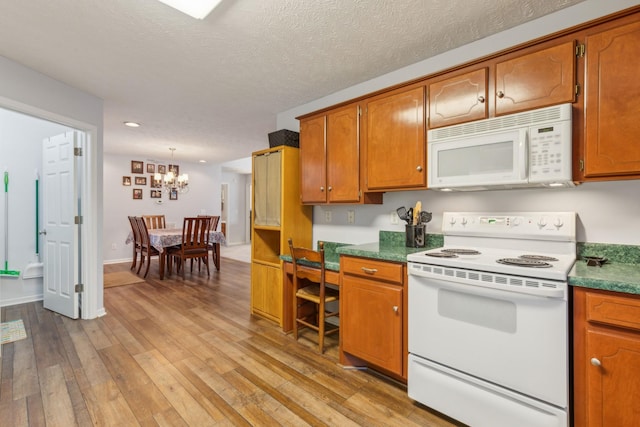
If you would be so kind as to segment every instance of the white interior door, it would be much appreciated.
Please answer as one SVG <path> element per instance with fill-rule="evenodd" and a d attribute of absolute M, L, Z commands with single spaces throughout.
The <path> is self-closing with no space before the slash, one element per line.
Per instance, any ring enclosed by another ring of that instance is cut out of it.
<path fill-rule="evenodd" d="M 43 222 L 45 227 L 42 231 L 44 238 L 43 253 L 44 275 L 44 285 L 43 296 L 45 308 L 75 319 L 79 317 L 79 297 L 75 290 L 75 284 L 79 282 L 75 269 L 77 254 L 76 242 L 78 237 L 75 223 L 77 194 L 79 194 L 76 179 L 74 148 L 80 144 L 81 136 L 78 132 L 70 132 L 46 139 L 43 142 Z"/>

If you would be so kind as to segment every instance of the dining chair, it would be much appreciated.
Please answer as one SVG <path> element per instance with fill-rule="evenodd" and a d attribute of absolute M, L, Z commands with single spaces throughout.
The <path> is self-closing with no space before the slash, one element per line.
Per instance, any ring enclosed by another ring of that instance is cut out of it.
<path fill-rule="evenodd" d="M 143 215 L 146 225 L 148 229 L 162 229 L 166 228 L 166 226 L 165 215 Z"/>
<path fill-rule="evenodd" d="M 142 267 L 146 260 L 147 267 L 145 271 L 144 278 L 146 278 L 150 269 L 151 259 L 152 256 L 160 256 L 160 253 L 157 249 L 150 245 L 150 242 L 148 230 L 145 219 L 142 217 L 136 217 L 136 219 L 140 233 L 141 243 L 141 263 L 138 268 L 137 273 L 139 274 Z"/>
<path fill-rule="evenodd" d="M 132 271 L 136 267 L 137 263 L 138 254 L 141 253 L 141 238 L 139 229 L 136 218 L 135 216 L 128 216 L 134 239 L 133 244 L 133 253 L 132 264 L 130 268 Z"/>
<path fill-rule="evenodd" d="M 186 260 L 192 260 L 191 267 L 191 271 L 193 271 L 193 259 L 202 260 L 207 268 L 207 275 L 210 276 L 209 263 L 209 227 L 210 219 L 207 217 L 185 217 L 183 222 L 182 241 L 179 246 L 167 249 L 168 265 L 168 270 L 171 274 L 172 266 L 172 262 L 175 258 L 177 265 L 177 271 L 182 270 L 182 278 L 185 279 Z"/>
<path fill-rule="evenodd" d="M 211 253 L 212 259 L 215 266 L 217 270 L 220 270 L 220 264 L 218 243 L 210 241 L 208 246 Z M 216 231 L 218 224 L 220 220 L 220 216 L 202 215 L 198 215 L 198 217 L 206 217 L 210 218 L 209 231 Z"/>
<path fill-rule="evenodd" d="M 293 305 L 293 336 L 298 341 L 299 329 L 306 327 L 318 331 L 318 346 L 320 353 L 324 353 L 324 340 L 325 336 L 339 331 L 339 325 L 327 323 L 326 319 L 340 315 L 338 311 L 329 311 L 327 304 L 339 301 L 339 292 L 335 289 L 327 287 L 325 281 L 324 242 L 319 242 L 317 251 L 305 248 L 295 247 L 290 237 L 288 241 L 292 259 L 293 271 L 293 287 L 295 291 Z"/>

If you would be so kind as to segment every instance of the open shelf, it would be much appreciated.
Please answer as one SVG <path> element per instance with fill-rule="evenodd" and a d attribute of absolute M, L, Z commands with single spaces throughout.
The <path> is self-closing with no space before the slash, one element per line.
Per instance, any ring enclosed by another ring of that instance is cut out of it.
<path fill-rule="evenodd" d="M 280 230 L 262 229 L 254 228 L 253 253 L 253 260 L 260 261 L 271 263 L 278 264 L 280 263 Z"/>

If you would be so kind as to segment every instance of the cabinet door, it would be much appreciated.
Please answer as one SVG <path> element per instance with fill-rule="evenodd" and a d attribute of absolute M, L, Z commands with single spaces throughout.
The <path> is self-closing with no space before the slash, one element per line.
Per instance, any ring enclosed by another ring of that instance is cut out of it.
<path fill-rule="evenodd" d="M 619 336 L 613 333 L 591 331 L 587 332 L 587 363 L 591 363 L 587 366 L 587 391 L 588 423 L 589 427 L 604 427 L 608 426 L 625 427 L 637 426 L 640 415 L 640 382 L 636 379 L 640 378 L 640 337 L 633 339 L 626 336 Z"/>
<path fill-rule="evenodd" d="M 486 118 L 488 114 L 487 90 L 488 72 L 487 68 L 482 68 L 477 70 L 430 84 L 429 89 L 429 128 L 435 128 Z"/>
<path fill-rule="evenodd" d="M 405 189 L 412 188 L 426 188 L 426 153 L 424 129 L 425 125 L 424 97 L 425 87 L 421 86 L 411 89 L 397 92 L 380 98 L 376 98 L 366 103 L 366 180 L 365 185 L 368 190 Z"/>
<path fill-rule="evenodd" d="M 575 69 L 576 59 L 574 42 L 570 41 L 556 46 L 497 63 L 496 68 L 496 115 L 500 115 L 567 102 L 575 102 Z"/>
<path fill-rule="evenodd" d="M 301 199 L 301 203 L 325 203 L 327 200 L 326 181 L 326 145 L 325 132 L 326 126 L 325 122 L 326 118 L 323 114 L 322 116 L 301 120 L 300 125 L 300 177 Z"/>
<path fill-rule="evenodd" d="M 340 315 L 342 342 L 342 347 L 344 351 L 398 375 L 402 375 L 403 361 L 402 330 L 402 300 L 403 287 L 383 284 L 350 276 L 343 276 L 343 283 L 340 296 L 343 300 L 342 311 Z"/>
<path fill-rule="evenodd" d="M 254 224 L 260 226 L 280 226 L 281 200 L 281 160 L 282 158 L 280 150 L 259 155 L 253 157 L 253 174 L 254 196 Z"/>
<path fill-rule="evenodd" d="M 590 177 L 640 174 L 640 121 L 637 116 L 640 109 L 640 84 L 638 78 L 638 70 L 640 66 L 640 21 L 586 36 L 585 120 L 585 157 L 584 161 L 585 177 Z"/>
<path fill-rule="evenodd" d="M 252 277 L 251 280 L 252 284 L 251 291 L 251 306 L 252 312 L 258 314 L 280 323 L 282 316 L 283 295 L 282 286 L 282 275 L 280 267 L 266 265 L 253 262 L 251 270 Z"/>
<path fill-rule="evenodd" d="M 329 202 L 347 202 L 358 203 L 360 199 L 359 148 L 359 135 L 358 128 L 359 118 L 357 105 L 351 105 L 344 108 L 329 112 L 327 116 L 327 197 Z"/>

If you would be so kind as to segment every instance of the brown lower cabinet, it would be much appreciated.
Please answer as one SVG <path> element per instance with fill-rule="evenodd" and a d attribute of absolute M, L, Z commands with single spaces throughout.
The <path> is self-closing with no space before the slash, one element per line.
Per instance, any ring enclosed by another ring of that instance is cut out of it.
<path fill-rule="evenodd" d="M 343 365 L 352 366 L 369 366 L 399 380 L 406 382 L 407 361 L 406 274 L 405 264 L 342 255 L 340 263 L 341 288 L 340 305 L 341 343 L 340 360 Z"/>
<path fill-rule="evenodd" d="M 634 295 L 574 287 L 573 291 L 574 297 L 574 425 L 582 427 L 626 427 L 637 426 L 640 421 L 640 335 L 640 295 Z"/>

